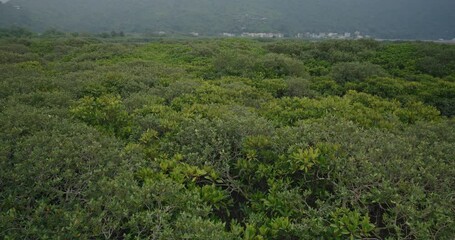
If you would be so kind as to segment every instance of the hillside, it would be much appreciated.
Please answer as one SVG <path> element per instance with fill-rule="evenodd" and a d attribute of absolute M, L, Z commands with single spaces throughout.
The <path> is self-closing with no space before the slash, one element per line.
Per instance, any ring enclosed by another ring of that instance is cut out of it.
<path fill-rule="evenodd" d="M 65 31 L 100 32 L 112 30 L 130 32 L 154 32 L 159 31 L 183 33 L 196 32 L 206 35 L 215 35 L 225 32 L 231 33 L 254 32 L 280 32 L 291 35 L 306 32 L 359 32 L 379 38 L 402 39 L 455 39 L 455 2 L 450 0 L 323 0 L 286 0 L 282 1 L 266 0 L 135 0 L 128 1 L 116 0 L 99 0 L 95 1 L 83 0 L 13 0 L 0 6 L 0 12 L 4 13 L 0 18 L 0 26 L 6 27 L 15 24 L 26 26 L 38 32 L 52 27 Z"/>

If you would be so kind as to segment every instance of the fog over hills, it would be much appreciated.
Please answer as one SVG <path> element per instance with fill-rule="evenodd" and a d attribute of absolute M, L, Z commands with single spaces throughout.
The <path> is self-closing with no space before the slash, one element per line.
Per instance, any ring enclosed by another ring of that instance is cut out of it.
<path fill-rule="evenodd" d="M 455 39 L 455 1 L 451 0 L 286 0 L 279 1 L 271 0 L 111 0 L 12 0 L 0 5 L 0 26 L 20 25 L 39 31 L 51 28 L 67 31 L 99 32 L 112 30 L 130 32 L 154 32 L 159 31 L 183 33 L 197 32 L 203 35 L 216 35 L 221 33 L 264 32 L 278 32 L 290 35 L 306 32 L 353 32 L 358 31 L 379 38 L 412 39 Z"/>

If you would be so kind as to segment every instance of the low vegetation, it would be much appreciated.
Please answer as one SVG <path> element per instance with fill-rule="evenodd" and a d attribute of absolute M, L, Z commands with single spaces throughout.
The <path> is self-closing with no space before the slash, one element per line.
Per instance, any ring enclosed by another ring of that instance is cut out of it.
<path fill-rule="evenodd" d="M 36 37 L 10 30 L 0 34 L 0 135 L 0 235 L 4 239 L 263 239 L 454 239 L 455 235 L 455 97 L 455 46 L 416 42 L 382 43 L 371 40 L 307 42 L 286 40 L 276 41 L 260 41 L 240 39 L 156 40 L 145 44 L 99 38 L 53 34 Z"/>

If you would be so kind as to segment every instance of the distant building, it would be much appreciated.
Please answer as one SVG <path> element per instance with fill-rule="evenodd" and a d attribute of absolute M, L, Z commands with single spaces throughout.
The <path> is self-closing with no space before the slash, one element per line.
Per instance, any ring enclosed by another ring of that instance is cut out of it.
<path fill-rule="evenodd" d="M 307 32 L 305 33 L 299 33 L 295 35 L 296 38 L 313 39 L 352 39 L 352 33 L 347 32 L 341 33 L 331 32 L 327 33 L 323 32 L 315 33 Z M 361 35 L 359 31 L 357 36 L 356 34 L 356 38 Z"/>
<path fill-rule="evenodd" d="M 241 34 L 242 37 L 262 38 L 283 38 L 284 36 L 284 34 L 280 33 L 250 33 L 246 32 Z"/>
<path fill-rule="evenodd" d="M 199 35 L 199 33 L 197 32 L 192 32 L 189 34 L 195 37 L 198 37 Z"/>

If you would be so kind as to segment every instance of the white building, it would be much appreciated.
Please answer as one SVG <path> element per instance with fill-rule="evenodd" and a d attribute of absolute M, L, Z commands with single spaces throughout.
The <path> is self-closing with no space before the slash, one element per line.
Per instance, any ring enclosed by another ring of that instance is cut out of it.
<path fill-rule="evenodd" d="M 280 33 L 250 33 L 246 32 L 241 34 L 242 37 L 262 38 L 283 38 L 284 36 L 284 34 Z"/>

